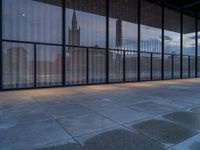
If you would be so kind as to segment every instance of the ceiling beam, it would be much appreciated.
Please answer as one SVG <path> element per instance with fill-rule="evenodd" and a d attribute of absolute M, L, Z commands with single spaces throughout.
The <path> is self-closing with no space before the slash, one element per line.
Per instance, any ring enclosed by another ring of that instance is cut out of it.
<path fill-rule="evenodd" d="M 187 8 L 200 4 L 200 1 L 199 0 L 195 2 L 193 2 L 183 6 L 183 8 Z"/>

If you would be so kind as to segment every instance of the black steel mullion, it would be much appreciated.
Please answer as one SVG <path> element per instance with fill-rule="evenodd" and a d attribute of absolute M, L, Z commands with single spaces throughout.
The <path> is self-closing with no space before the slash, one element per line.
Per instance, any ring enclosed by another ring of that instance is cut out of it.
<path fill-rule="evenodd" d="M 151 78 L 152 81 L 153 79 L 153 53 L 151 53 L 150 58 L 150 66 L 151 64 L 150 68 Z"/>
<path fill-rule="evenodd" d="M 124 49 L 123 54 L 123 82 L 126 82 L 126 51 Z"/>
<path fill-rule="evenodd" d="M 180 45 L 180 78 L 183 78 L 183 13 L 181 9 L 181 22 L 180 26 L 182 26 L 180 28 L 181 32 L 180 39 L 181 37 L 180 42 L 181 42 Z"/>
<path fill-rule="evenodd" d="M 3 70 L 2 72 L 3 66 L 2 67 L 3 63 L 2 60 L 3 62 L 2 58 L 3 60 L 2 53 L 3 53 L 2 50 L 3 52 L 2 47 L 2 0 L 0 0 L 0 41 L 1 39 L 0 44 L 0 90 L 2 90 L 3 86 L 3 76 L 2 78 L 3 74 Z"/>
<path fill-rule="evenodd" d="M 62 85 L 65 86 L 65 80 L 66 82 L 65 75 L 66 77 L 65 72 L 65 68 L 66 68 L 65 64 L 66 60 L 64 59 L 66 59 L 65 54 L 65 40 L 66 42 L 65 28 L 66 18 L 65 20 L 66 16 L 65 1 L 66 0 L 62 0 Z"/>
<path fill-rule="evenodd" d="M 172 67 L 171 65 L 172 69 L 172 80 L 174 77 L 174 55 L 172 53 L 171 57 L 172 55 Z"/>
<path fill-rule="evenodd" d="M 38 87 L 37 86 L 37 46 L 38 45 L 34 44 L 34 88 Z"/>
<path fill-rule="evenodd" d="M 86 83 L 89 84 L 89 48 L 87 48 L 86 51 Z"/>
<path fill-rule="evenodd" d="M 191 59 L 189 55 L 188 57 L 188 78 L 190 78 L 190 63 Z"/>
<path fill-rule="evenodd" d="M 164 0 L 162 3 L 162 54 L 161 58 L 162 56 L 161 60 L 162 58 L 161 65 L 161 72 L 162 80 L 164 80 L 164 43 L 165 45 L 164 38 L 164 13 L 165 13 L 164 9 L 165 11 L 164 6 Z"/>
<path fill-rule="evenodd" d="M 142 1 L 138 0 L 138 54 L 137 52 L 138 56 L 136 57 L 138 57 L 137 61 L 138 59 L 137 64 L 137 68 L 138 78 L 137 76 L 138 79 L 136 80 L 140 81 L 140 59 L 141 61 L 140 56 L 141 58 L 140 53 L 140 44 L 141 38 L 140 33 L 141 27 L 140 29 L 141 19 L 141 2 Z"/>
<path fill-rule="evenodd" d="M 197 79 L 198 75 L 198 19 L 196 16 L 195 21 L 195 76 Z"/>
<path fill-rule="evenodd" d="M 106 0 L 106 83 L 109 83 L 109 0 Z"/>

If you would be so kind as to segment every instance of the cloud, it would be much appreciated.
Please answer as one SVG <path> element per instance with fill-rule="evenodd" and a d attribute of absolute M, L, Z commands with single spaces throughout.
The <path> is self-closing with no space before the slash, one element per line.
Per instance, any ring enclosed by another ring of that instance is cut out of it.
<path fill-rule="evenodd" d="M 172 40 L 172 38 L 168 36 L 164 36 L 164 40 Z"/>
<path fill-rule="evenodd" d="M 196 37 L 197 36 L 193 36 L 188 38 L 192 39 L 195 39 Z M 197 37 L 199 40 L 200 38 L 200 33 Z"/>

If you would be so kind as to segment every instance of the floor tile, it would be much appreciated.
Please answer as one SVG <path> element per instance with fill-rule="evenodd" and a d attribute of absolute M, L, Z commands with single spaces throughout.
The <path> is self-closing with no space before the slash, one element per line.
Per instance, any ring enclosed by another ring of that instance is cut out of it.
<path fill-rule="evenodd" d="M 105 130 L 99 133 L 96 133 L 78 138 L 79 141 L 85 146 L 87 150 L 164 150 L 164 145 L 163 145 L 160 143 L 150 139 L 135 132 L 122 128 L 115 128 L 111 129 Z"/>
<path fill-rule="evenodd" d="M 154 119 L 146 121 L 133 125 L 132 127 L 137 130 L 137 131 L 142 133 L 149 137 L 153 138 L 163 143 L 168 144 L 175 144 L 180 142 L 196 134 L 196 132 L 192 130 L 188 129 L 178 125 L 164 120 L 159 120 Z"/>
<path fill-rule="evenodd" d="M 117 125 L 117 124 L 110 120 L 106 118 L 101 116 L 101 115 L 94 113 L 88 113 L 90 114 L 79 115 L 81 116 L 68 117 L 58 120 L 63 127 L 67 130 L 74 136 L 78 136 L 86 134 L 107 128 L 112 127 Z"/>
<path fill-rule="evenodd" d="M 142 102 L 144 103 L 139 103 L 131 106 L 128 108 L 131 108 L 141 111 L 152 114 L 160 114 L 171 111 L 174 109 L 176 109 L 167 105 L 159 104 L 152 102 Z"/>
<path fill-rule="evenodd" d="M 18 125 L 12 128 L 0 129 L 0 141 L 1 149 L 6 150 L 26 150 L 34 148 L 40 145 L 44 145 L 55 142 L 59 140 L 67 140 L 71 139 L 71 136 L 64 131 L 58 124 L 53 121 L 43 121 L 45 122 L 40 122 L 28 124 Z"/>
<path fill-rule="evenodd" d="M 146 113 L 132 110 L 128 108 L 122 108 L 114 110 L 102 111 L 100 112 L 101 114 L 117 122 L 122 124 L 127 123 L 138 120 L 143 119 L 144 119 L 151 116 L 151 115 Z"/>
<path fill-rule="evenodd" d="M 0 129 L 1 129 L 5 128 L 4 129 L 13 127 L 21 124 L 28 123 L 32 123 L 46 120 L 50 120 L 50 117 L 42 110 L 34 111 L 36 110 L 30 110 L 28 111 L 24 111 L 8 113 L 6 114 L 0 115 Z"/>
<path fill-rule="evenodd" d="M 174 150 L 200 150 L 200 134 L 197 135 L 192 137 L 178 144 L 173 147 Z"/>
<path fill-rule="evenodd" d="M 189 128 L 194 129 L 200 129 L 200 116 L 194 113 L 190 112 L 188 112 L 184 111 L 186 112 L 181 111 L 183 112 L 175 112 L 168 114 L 164 115 L 163 117 L 170 120 L 180 124 Z"/>
<path fill-rule="evenodd" d="M 88 107 L 78 104 L 64 104 L 62 105 L 50 107 L 45 108 L 46 111 L 52 116 L 56 119 L 64 117 L 73 116 L 84 114 L 91 112 L 91 111 Z"/>

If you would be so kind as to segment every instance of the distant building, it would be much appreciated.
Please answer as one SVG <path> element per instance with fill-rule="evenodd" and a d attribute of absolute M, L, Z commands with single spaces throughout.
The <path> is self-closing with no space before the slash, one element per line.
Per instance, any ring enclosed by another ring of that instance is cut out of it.
<path fill-rule="evenodd" d="M 80 27 L 78 27 L 78 24 L 76 15 L 76 11 L 74 10 L 72 18 L 71 30 L 69 27 L 69 43 L 67 44 L 72 45 L 80 46 Z"/>
<path fill-rule="evenodd" d="M 116 22 L 116 47 L 118 48 L 122 47 L 122 20 L 120 19 L 119 18 Z"/>
<path fill-rule="evenodd" d="M 29 64 L 28 59 L 27 52 L 24 48 L 20 47 L 14 47 L 7 49 L 5 53 L 3 53 L 3 63 L 6 64 L 6 67 L 3 68 L 4 72 L 4 77 L 3 75 L 4 81 L 7 85 L 13 84 L 15 82 L 16 87 L 17 86 L 24 81 L 26 81 L 26 79 L 28 75 L 29 74 L 31 69 L 28 64 Z"/>

